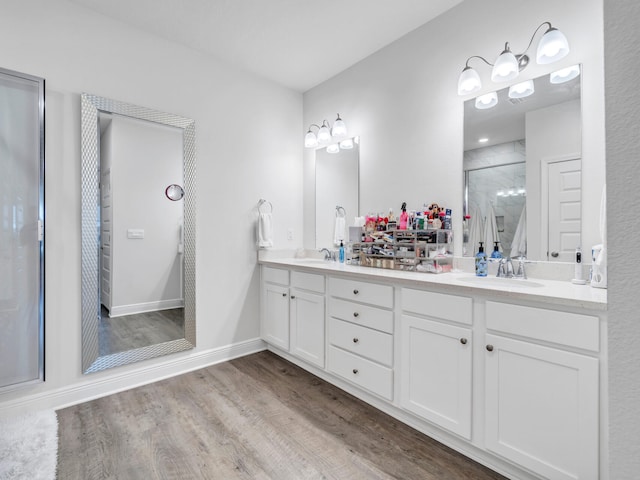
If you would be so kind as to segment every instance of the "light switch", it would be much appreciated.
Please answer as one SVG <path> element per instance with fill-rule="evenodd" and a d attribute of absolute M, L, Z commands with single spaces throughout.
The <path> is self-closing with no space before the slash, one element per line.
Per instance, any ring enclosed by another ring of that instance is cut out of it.
<path fill-rule="evenodd" d="M 128 229 L 127 232 L 127 238 L 132 239 L 143 239 L 144 237 L 144 229 Z"/>

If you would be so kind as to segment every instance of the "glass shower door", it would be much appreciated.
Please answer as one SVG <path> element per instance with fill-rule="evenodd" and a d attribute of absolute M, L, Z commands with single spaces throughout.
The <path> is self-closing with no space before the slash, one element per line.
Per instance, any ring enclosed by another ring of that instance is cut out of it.
<path fill-rule="evenodd" d="M 44 380 L 44 177 L 44 80 L 33 76 L 0 69 L 0 389 Z"/>

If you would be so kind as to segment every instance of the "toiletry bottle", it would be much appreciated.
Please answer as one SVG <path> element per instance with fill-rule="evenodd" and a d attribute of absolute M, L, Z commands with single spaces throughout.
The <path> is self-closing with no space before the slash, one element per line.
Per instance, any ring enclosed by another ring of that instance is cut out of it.
<path fill-rule="evenodd" d="M 581 248 L 578 245 L 575 252 L 575 263 L 574 278 L 572 279 L 572 283 L 580 285 L 586 284 L 586 280 L 584 279 Z"/>
<path fill-rule="evenodd" d="M 478 251 L 475 257 L 475 268 L 476 276 L 485 277 L 487 276 L 487 269 L 488 271 L 486 254 L 484 251 L 483 242 L 479 242 L 480 246 Z"/>
<path fill-rule="evenodd" d="M 345 250 L 344 245 L 342 240 L 341 239 L 339 250 L 339 261 L 340 263 L 344 263 L 345 261 Z"/>
<path fill-rule="evenodd" d="M 491 255 L 491 258 L 495 259 L 499 259 L 502 258 L 502 254 L 499 250 L 499 245 L 497 245 L 501 242 L 495 241 L 494 244 L 494 249 Z"/>

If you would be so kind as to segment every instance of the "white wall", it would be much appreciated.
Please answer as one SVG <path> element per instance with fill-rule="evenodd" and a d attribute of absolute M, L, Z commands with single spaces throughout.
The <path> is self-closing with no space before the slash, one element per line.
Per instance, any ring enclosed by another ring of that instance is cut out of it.
<path fill-rule="evenodd" d="M 425 25 L 324 83 L 304 94 L 304 128 L 325 118 L 332 121 L 338 111 L 348 125 L 351 135 L 361 135 L 360 155 L 361 161 L 361 212 L 385 211 L 391 206 L 397 211 L 405 200 L 411 209 L 434 201 L 453 209 L 456 220 L 456 251 L 460 252 L 461 243 L 463 126 L 463 103 L 467 98 L 457 96 L 457 79 L 470 55 L 482 55 L 493 61 L 507 40 L 514 51 L 524 49 L 536 27 L 547 20 L 562 30 L 570 41 L 571 53 L 552 67 L 538 66 L 534 60 L 521 76 L 522 80 L 538 77 L 556 68 L 582 63 L 583 158 L 584 190 L 600 192 L 604 177 L 604 94 L 603 75 L 602 0 L 542 0 L 534 3 L 524 0 L 467 0 Z M 308 150 L 305 154 L 304 181 L 305 245 L 312 246 L 314 189 L 313 184 L 313 156 Z M 490 81 L 490 69 L 480 62 L 475 66 L 482 77 L 484 93 L 496 88 Z M 599 211 L 599 194 L 585 197 L 583 211 Z"/>
<path fill-rule="evenodd" d="M 541 188 L 542 164 L 545 160 L 565 160 L 581 158 L 581 112 L 579 100 L 572 100 L 526 113 L 526 152 L 527 162 L 526 171 L 527 193 L 527 249 L 528 257 L 534 259 L 547 259 L 549 223 L 546 218 L 551 212 L 542 212 L 541 205 L 546 204 L 547 199 L 543 199 L 541 193 L 547 189 Z M 582 215 L 583 223 L 581 245 L 573 245 L 572 249 L 579 246 L 586 252 L 591 252 L 591 246 L 601 243 L 599 232 L 599 208 L 598 215 L 593 215 L 594 209 Z M 600 199 L 601 190 L 592 193 Z M 587 201 L 588 192 L 583 192 L 583 200 Z"/>
<path fill-rule="evenodd" d="M 111 124 L 112 157 L 111 168 L 111 186 L 113 210 L 112 255 L 112 272 L 113 278 L 111 316 L 179 306 L 183 297 L 181 284 L 183 257 L 178 248 L 183 219 L 184 200 L 172 201 L 165 196 L 165 188 L 171 184 L 184 185 L 182 156 L 183 150 L 182 129 L 114 115 Z M 129 238 L 129 229 L 144 231 L 144 238 L 136 239 Z"/>
<path fill-rule="evenodd" d="M 3 2 L 0 18 L 0 44 L 5 45 L 0 62 L 2 67 L 46 77 L 46 382 L 42 385 L 0 394 L 0 408 L 17 408 L 29 398 L 36 398 L 34 405 L 68 401 L 63 391 L 82 391 L 86 386 L 96 396 L 112 387 L 127 388 L 140 379 L 135 373 L 144 367 L 153 369 L 144 375 L 147 382 L 176 370 L 165 362 L 194 364 L 207 361 L 207 353 L 220 347 L 253 339 L 259 336 L 259 296 L 254 224 L 258 199 L 267 198 L 274 206 L 275 244 L 277 248 L 301 246 L 302 223 L 301 215 L 302 99 L 300 94 L 228 67 L 194 51 L 135 30 L 63 0 L 12 0 Z M 197 345 L 194 350 L 86 376 L 81 375 L 80 246 L 80 92 L 91 93 L 195 119 L 196 125 L 197 177 Z M 286 241 L 286 228 L 293 228 L 294 242 Z"/>
<path fill-rule="evenodd" d="M 604 0 L 605 37 L 607 166 L 608 255 L 608 291 L 609 411 L 609 442 L 610 449 L 609 476 L 612 480 L 637 478 L 640 470 L 640 415 L 637 410 L 640 403 L 640 318 L 638 312 L 638 293 L 640 289 L 640 262 L 638 252 L 639 229 L 636 212 L 640 211 L 640 194 L 638 168 L 640 149 L 638 138 L 640 122 L 640 95 L 636 83 L 629 80 L 638 76 L 638 65 L 629 65 L 629 52 L 640 52 L 640 3 L 635 0 Z"/>

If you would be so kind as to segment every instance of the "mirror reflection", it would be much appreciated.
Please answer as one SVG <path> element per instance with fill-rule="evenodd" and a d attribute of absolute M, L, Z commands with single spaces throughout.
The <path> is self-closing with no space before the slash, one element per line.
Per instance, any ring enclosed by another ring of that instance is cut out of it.
<path fill-rule="evenodd" d="M 195 164 L 193 120 L 91 95 L 82 94 L 82 156 L 83 164 L 82 187 L 82 249 L 83 371 L 87 373 L 191 348 L 195 345 L 195 221 L 194 216 L 195 196 L 193 175 Z"/>
<path fill-rule="evenodd" d="M 479 241 L 485 242 L 485 249 L 490 255 L 496 243 L 504 256 L 524 256 L 533 260 L 556 261 L 572 261 L 576 246 L 580 246 L 582 225 L 581 210 L 581 129 L 580 76 L 561 84 L 551 84 L 549 74 L 533 80 L 534 93 L 524 98 L 510 98 L 508 87 L 497 92 L 498 102 L 493 108 L 477 109 L 474 98 L 465 102 L 464 136 L 465 212 L 470 218 L 464 221 L 463 255 L 472 256 L 477 252 Z"/>
<path fill-rule="evenodd" d="M 315 149 L 316 205 L 316 222 L 315 226 L 316 238 L 316 248 L 331 248 L 339 245 L 339 238 L 343 222 L 345 239 L 348 240 L 348 227 L 359 214 L 359 150 L 360 142 L 359 137 L 353 137 L 352 148 L 342 148 L 336 153 L 329 153 L 326 148 Z"/>

